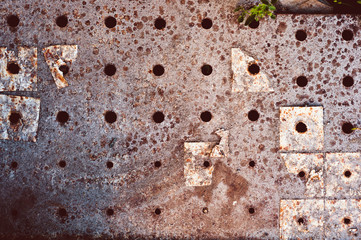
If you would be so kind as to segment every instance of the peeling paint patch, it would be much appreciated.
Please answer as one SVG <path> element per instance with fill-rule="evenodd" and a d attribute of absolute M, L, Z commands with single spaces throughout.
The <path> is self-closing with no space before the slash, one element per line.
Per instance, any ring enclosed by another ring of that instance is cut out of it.
<path fill-rule="evenodd" d="M 325 239 L 342 239 L 346 240 L 350 239 L 358 239 L 359 235 L 361 220 L 361 200 L 351 199 L 346 200 L 326 200 L 325 205 L 325 209 L 326 213 L 325 218 L 326 218 L 325 231 Z"/>
<path fill-rule="evenodd" d="M 323 153 L 310 154 L 312 153 L 281 153 L 281 156 L 289 173 L 295 174 L 301 179 L 302 179 L 305 184 L 305 196 L 310 197 L 324 197 L 324 185 L 323 162 Z"/>
<path fill-rule="evenodd" d="M 280 151 L 309 151 L 322 150 L 323 148 L 324 137 L 323 124 L 323 107 L 280 107 Z"/>
<path fill-rule="evenodd" d="M 212 181 L 212 175 L 214 170 L 214 166 L 211 160 L 213 158 L 218 158 L 227 156 L 229 151 L 228 140 L 228 136 L 229 132 L 222 129 L 215 131 L 221 138 L 219 145 L 215 142 L 184 142 L 184 174 L 186 182 L 186 186 L 204 186 L 211 185 Z"/>
<path fill-rule="evenodd" d="M 343 198 L 348 197 L 361 197 L 361 192 L 360 188 L 361 184 L 361 170 L 360 153 L 327 153 L 326 156 L 326 160 L 325 167 L 327 175 L 326 194 L 327 197 Z"/>
<path fill-rule="evenodd" d="M 37 91 L 37 48 L 33 47 L 19 47 L 17 57 L 14 51 L 8 51 L 6 47 L 0 47 L 0 91 Z"/>
<path fill-rule="evenodd" d="M 3 139 L 19 141 L 29 141 L 36 142 L 36 137 L 37 133 L 39 116 L 40 104 L 40 99 L 36 98 L 18 96 L 14 96 L 0 95 L 0 139 Z"/>
<path fill-rule="evenodd" d="M 43 49 L 45 60 L 49 67 L 54 80 L 58 89 L 60 89 L 68 86 L 69 85 L 65 78 L 64 77 L 64 71 L 61 71 L 61 68 L 65 66 L 69 68 L 76 59 L 77 58 L 78 50 L 78 46 L 76 45 L 56 45 L 48 47 L 47 47 Z"/>
<path fill-rule="evenodd" d="M 324 213 L 324 199 L 311 199 L 309 200 L 281 200 L 280 205 L 280 238 L 283 239 L 323 239 Z"/>
<path fill-rule="evenodd" d="M 241 49 L 237 48 L 232 48 L 232 63 L 233 79 L 232 92 L 241 92 L 245 91 L 252 92 L 274 92 L 273 88 L 270 86 L 270 82 L 268 78 L 265 73 L 260 70 L 256 71 L 256 74 L 252 74 L 249 70 L 249 66 L 253 64 L 257 64 L 258 61 L 251 57 L 245 54 Z"/>

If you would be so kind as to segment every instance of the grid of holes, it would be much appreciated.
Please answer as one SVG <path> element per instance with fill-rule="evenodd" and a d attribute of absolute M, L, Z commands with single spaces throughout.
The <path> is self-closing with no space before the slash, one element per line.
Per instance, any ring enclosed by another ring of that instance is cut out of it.
<path fill-rule="evenodd" d="M 7 23 L 11 28 L 15 28 L 19 26 L 20 20 L 17 15 L 11 15 L 7 17 Z M 67 15 L 63 15 L 56 17 L 55 22 L 58 27 L 65 28 L 69 22 Z M 55 119 L 62 125 L 69 121 L 69 114 L 64 111 L 59 111 Z M 106 64 L 104 68 L 104 74 L 108 76 L 114 76 L 117 70 L 114 64 Z M 18 64 L 14 62 L 10 62 L 7 66 L 7 71 L 12 74 L 18 74 L 21 70 Z M 110 124 L 114 123 L 117 119 L 116 113 L 112 111 L 107 111 L 104 115 L 105 121 Z M 104 19 L 104 25 L 109 29 L 116 27 L 117 23 L 116 18 L 109 16 Z M 21 114 L 16 112 L 11 112 L 9 119 L 11 125 L 19 124 L 21 118 Z M 159 30 L 166 28 L 166 21 L 161 18 L 157 18 L 154 22 L 154 27 Z M 353 31 L 347 29 L 342 32 L 342 39 L 346 41 L 351 41 L 354 37 Z M 158 64 L 153 67 L 153 74 L 156 76 L 161 76 L 166 72 L 162 65 Z M 351 123 L 347 122 L 342 124 L 342 131 L 347 134 L 352 133 L 355 129 Z M 208 76 L 212 74 L 213 67 L 205 63 L 201 68 L 202 75 Z M 164 121 L 165 117 L 163 113 L 158 111 L 153 114 L 153 119 L 155 123 L 160 123 Z M 305 41 L 307 38 L 307 33 L 303 30 L 297 30 L 295 36 L 298 41 Z M 255 63 L 248 66 L 248 70 L 250 74 L 255 75 L 259 73 L 261 68 Z M 354 79 L 350 76 L 345 76 L 342 81 L 343 85 L 348 88 L 354 85 Z M 307 85 L 308 81 L 307 77 L 303 76 L 299 76 L 296 80 L 297 85 L 300 87 L 304 87 Z M 201 21 L 201 26 L 205 29 L 210 29 L 213 25 L 212 19 L 206 18 Z M 256 109 L 248 112 L 248 117 L 250 121 L 257 121 L 259 118 L 259 114 Z M 201 112 L 201 121 L 208 122 L 212 119 L 212 115 L 209 111 Z M 296 125 L 296 131 L 303 133 L 307 131 L 307 126 L 301 122 Z M 58 215 L 61 217 L 67 217 L 67 211 L 63 208 L 58 208 Z M 69 72 L 69 68 L 67 65 L 63 65 L 58 68 L 65 75 Z M 254 21 L 248 26 L 252 29 L 258 28 L 260 22 Z M 114 210 L 109 207 L 106 211 L 107 216 L 111 216 L 114 214 Z M 66 162 L 62 159 L 58 164 L 60 168 L 66 168 Z M 16 162 L 11 162 L 11 169 L 18 169 L 18 163 Z M 348 178 L 353 174 L 348 170 L 344 172 L 344 176 Z M 113 168 L 113 163 L 109 160 L 106 164 L 108 169 Z M 305 171 L 300 171 L 298 175 L 301 179 L 305 177 Z M 155 168 L 161 167 L 161 162 L 157 160 L 154 164 Z M 161 214 L 161 209 L 156 207 L 155 212 L 156 216 Z M 344 218 L 344 224 L 350 224 L 352 221 L 348 218 Z M 257 164 L 253 161 L 249 161 L 249 166 L 253 168 Z M 251 214 L 255 214 L 255 209 L 251 207 L 247 210 Z M 301 217 L 297 220 L 299 224 L 303 224 L 305 219 Z M 205 206 L 202 210 L 203 213 L 208 213 L 209 209 Z M 210 163 L 207 161 L 204 162 L 204 167 L 209 167 Z"/>

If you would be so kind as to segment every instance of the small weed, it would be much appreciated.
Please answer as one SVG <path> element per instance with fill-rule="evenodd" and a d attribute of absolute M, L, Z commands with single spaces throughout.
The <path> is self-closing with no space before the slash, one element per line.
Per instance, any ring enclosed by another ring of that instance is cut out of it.
<path fill-rule="evenodd" d="M 241 23 L 245 20 L 244 24 L 247 26 L 249 25 L 254 21 L 258 21 L 263 18 L 267 16 L 271 17 L 273 19 L 277 18 L 274 12 L 276 9 L 275 5 L 277 1 L 278 0 L 271 0 L 271 3 L 267 0 L 261 0 L 261 2 L 257 5 L 256 5 L 249 9 L 245 9 L 243 6 L 239 6 L 235 8 L 234 12 L 240 12 L 240 14 L 238 18 L 238 22 Z"/>

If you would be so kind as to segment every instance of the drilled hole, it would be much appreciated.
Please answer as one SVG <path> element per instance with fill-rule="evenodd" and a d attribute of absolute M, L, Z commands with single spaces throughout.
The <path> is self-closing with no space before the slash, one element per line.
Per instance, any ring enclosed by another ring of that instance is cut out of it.
<path fill-rule="evenodd" d="M 200 118 L 201 116 L 201 120 L 204 122 L 208 122 L 211 121 L 212 117 L 212 114 L 208 111 L 204 111 L 203 113 L 202 111 Z"/>
<path fill-rule="evenodd" d="M 20 21 L 18 17 L 19 16 L 13 15 L 11 15 L 7 17 L 7 22 L 10 27 L 16 27 L 18 26 Z"/>
<path fill-rule="evenodd" d="M 106 163 L 107 168 L 111 169 L 112 167 L 113 169 L 113 162 L 109 161 Z"/>
<path fill-rule="evenodd" d="M 299 76 L 296 81 L 297 85 L 300 87 L 305 87 L 307 85 L 308 81 L 308 79 L 304 76 Z"/>
<path fill-rule="evenodd" d="M 256 164 L 255 161 L 250 161 L 249 164 L 249 166 L 253 168 L 253 166 L 254 168 Z"/>
<path fill-rule="evenodd" d="M 251 208 L 248 209 L 248 210 L 250 214 L 254 214 L 255 213 L 255 209 L 251 207 Z"/>
<path fill-rule="evenodd" d="M 203 166 L 207 168 L 210 166 L 210 162 L 208 161 L 204 161 Z"/>
<path fill-rule="evenodd" d="M 66 166 L 66 162 L 64 160 L 60 160 L 62 161 L 58 161 L 60 162 L 58 163 L 61 168 L 64 168 Z"/>
<path fill-rule="evenodd" d="M 117 120 L 117 116 L 115 112 L 111 111 L 107 111 L 104 115 L 105 120 L 106 122 L 111 124 L 115 122 Z"/>
<path fill-rule="evenodd" d="M 353 32 L 350 30 L 344 30 L 342 33 L 342 37 L 345 41 L 349 41 L 353 39 Z"/>
<path fill-rule="evenodd" d="M 204 29 L 209 29 L 211 28 L 213 24 L 211 19 L 207 18 L 206 18 L 202 20 L 201 24 Z"/>
<path fill-rule="evenodd" d="M 344 172 L 344 176 L 348 178 L 351 177 L 352 174 L 351 171 L 347 170 Z"/>
<path fill-rule="evenodd" d="M 60 16 L 56 18 L 56 22 L 57 26 L 62 27 L 60 28 L 66 27 L 68 23 L 68 19 L 67 16 L 63 15 L 61 16 Z"/>
<path fill-rule="evenodd" d="M 201 67 L 201 71 L 203 75 L 207 76 L 211 74 L 213 70 L 211 66 L 207 64 L 206 64 Z"/>
<path fill-rule="evenodd" d="M 305 133 L 307 131 L 307 127 L 306 124 L 302 123 L 304 122 L 300 122 L 296 124 L 296 131 L 299 133 Z"/>
<path fill-rule="evenodd" d="M 352 124 L 349 122 L 345 123 L 342 125 L 342 131 L 347 134 L 351 134 L 353 131 L 352 129 L 354 128 Z"/>
<path fill-rule="evenodd" d="M 298 174 L 298 175 L 300 178 L 304 178 L 305 176 L 305 172 L 304 171 L 300 171 Z"/>
<path fill-rule="evenodd" d="M 209 212 L 209 211 L 207 207 L 204 207 L 202 210 L 203 213 L 206 214 Z"/>
<path fill-rule="evenodd" d="M 303 30 L 299 30 L 295 33 L 297 34 L 295 35 L 297 40 L 302 41 L 304 41 L 307 37 L 307 33 Z"/>
<path fill-rule="evenodd" d="M 59 111 L 57 114 L 56 120 L 60 123 L 62 124 L 66 123 L 69 119 L 69 114 L 67 112 L 63 111 Z"/>
<path fill-rule="evenodd" d="M 14 218 L 18 216 L 18 211 L 15 209 L 11 209 L 11 214 L 13 218 L 14 216 Z"/>
<path fill-rule="evenodd" d="M 259 114 L 257 110 L 252 110 L 248 112 L 248 119 L 251 121 L 257 121 L 259 118 Z"/>
<path fill-rule="evenodd" d="M 154 113 L 152 118 L 154 119 L 152 120 L 156 123 L 162 123 L 164 121 L 165 117 L 163 113 L 159 111 L 158 111 Z"/>
<path fill-rule="evenodd" d="M 18 125 L 16 124 L 20 123 L 21 118 L 21 114 L 17 112 L 11 112 L 9 118 L 10 124 L 13 125 Z"/>
<path fill-rule="evenodd" d="M 156 65 L 153 67 L 153 71 L 154 75 L 159 76 L 163 75 L 165 71 L 163 66 L 161 65 Z"/>
<path fill-rule="evenodd" d="M 104 73 L 108 76 L 113 76 L 116 72 L 116 67 L 112 64 L 107 64 L 104 68 Z"/>
<path fill-rule="evenodd" d="M 343 78 L 342 84 L 346 87 L 350 87 L 354 84 L 354 80 L 351 76 L 347 76 Z"/>
<path fill-rule="evenodd" d="M 20 68 L 18 64 L 13 62 L 9 63 L 8 63 L 7 67 L 7 71 L 12 74 L 18 74 L 20 72 Z"/>
<path fill-rule="evenodd" d="M 67 216 L 67 212 L 66 209 L 62 208 L 59 208 L 58 211 L 58 215 L 61 217 L 66 217 Z"/>
<path fill-rule="evenodd" d="M 248 66 L 248 70 L 250 74 L 255 75 L 259 73 L 260 71 L 260 67 L 256 64 L 254 63 Z"/>
<path fill-rule="evenodd" d="M 109 217 L 110 216 L 114 215 L 114 210 L 110 208 L 109 207 L 106 211 L 106 213 Z"/>
<path fill-rule="evenodd" d="M 166 26 L 166 22 L 165 20 L 161 18 L 157 18 L 154 23 L 155 28 L 160 30 L 165 28 Z"/>
<path fill-rule="evenodd" d="M 161 167 L 161 162 L 160 161 L 156 161 L 154 164 L 155 167 L 157 168 Z"/>
<path fill-rule="evenodd" d="M 69 71 L 69 68 L 65 63 L 63 66 L 62 64 L 59 68 L 59 70 L 64 74 L 62 75 L 66 75 Z"/>
<path fill-rule="evenodd" d="M 305 224 L 305 222 L 304 217 L 303 219 L 302 217 L 297 220 L 297 221 L 299 225 L 301 225 Z"/>
<path fill-rule="evenodd" d="M 255 29 L 259 27 L 259 21 L 253 20 L 249 25 L 250 28 Z"/>
<path fill-rule="evenodd" d="M 14 169 L 16 169 L 18 167 L 18 163 L 14 161 L 11 163 L 11 168 Z"/>
<path fill-rule="evenodd" d="M 344 224 L 349 225 L 351 222 L 350 218 L 345 217 L 343 220 Z"/>
<path fill-rule="evenodd" d="M 117 23 L 115 18 L 110 16 L 109 16 L 105 18 L 104 22 L 106 26 L 106 27 L 110 28 L 114 28 L 115 27 Z"/>
<path fill-rule="evenodd" d="M 162 214 L 161 213 L 161 210 L 158 208 L 155 209 L 155 214 L 158 215 Z"/>

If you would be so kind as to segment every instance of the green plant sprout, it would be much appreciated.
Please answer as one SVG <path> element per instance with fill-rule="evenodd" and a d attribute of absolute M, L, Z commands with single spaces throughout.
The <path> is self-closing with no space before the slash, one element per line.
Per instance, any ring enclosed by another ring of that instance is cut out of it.
<path fill-rule="evenodd" d="M 357 130 L 361 130 L 361 128 L 355 127 L 350 129 L 353 131 Z"/>
<path fill-rule="evenodd" d="M 277 18 L 274 12 L 276 9 L 275 5 L 277 1 L 278 0 L 271 0 L 271 3 L 267 0 L 261 0 L 261 2 L 257 5 L 256 5 L 249 9 L 246 9 L 242 6 L 240 6 L 236 7 L 234 11 L 236 12 L 240 11 L 240 14 L 238 18 L 238 22 L 241 23 L 245 20 L 245 25 L 247 26 L 253 22 L 254 21 L 258 21 L 263 18 L 267 16 L 271 17 L 273 19 Z"/>

